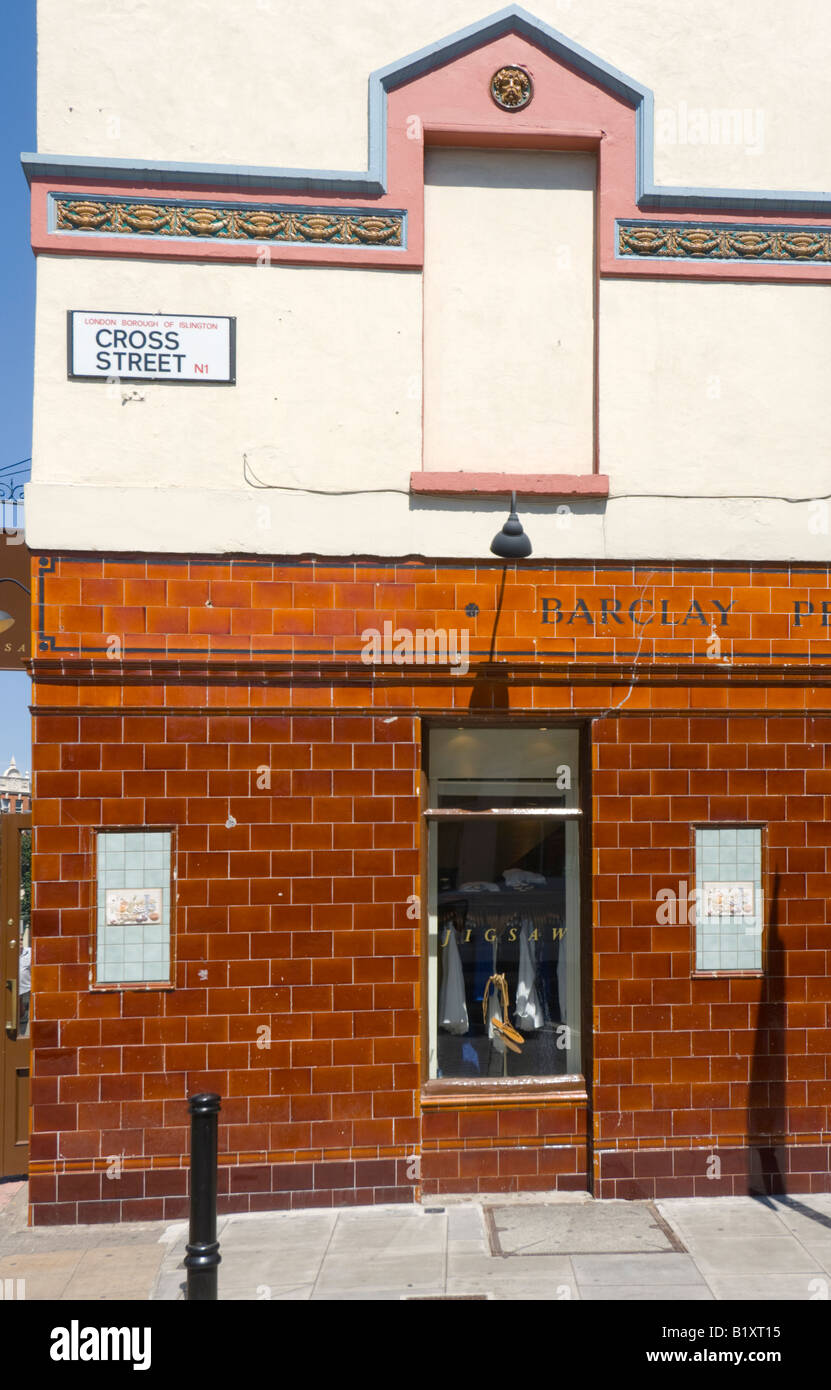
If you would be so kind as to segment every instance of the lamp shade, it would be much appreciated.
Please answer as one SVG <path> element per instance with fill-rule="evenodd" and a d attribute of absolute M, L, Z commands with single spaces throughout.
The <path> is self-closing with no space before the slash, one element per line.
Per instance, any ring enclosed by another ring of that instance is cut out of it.
<path fill-rule="evenodd" d="M 510 514 L 501 531 L 494 537 L 490 548 L 492 553 L 501 559 L 513 559 L 526 558 L 532 554 L 532 546 L 529 538 L 525 533 L 516 513 L 516 495 L 512 494 Z"/>

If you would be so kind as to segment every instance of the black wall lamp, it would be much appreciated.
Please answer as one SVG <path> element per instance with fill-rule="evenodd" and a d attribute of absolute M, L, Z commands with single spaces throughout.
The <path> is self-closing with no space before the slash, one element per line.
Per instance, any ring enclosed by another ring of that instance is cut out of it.
<path fill-rule="evenodd" d="M 511 507 L 510 514 L 501 531 L 494 537 L 490 548 L 492 553 L 498 557 L 506 560 L 526 558 L 532 554 L 532 546 L 529 538 L 525 533 L 516 513 L 516 492 L 511 494 Z"/>

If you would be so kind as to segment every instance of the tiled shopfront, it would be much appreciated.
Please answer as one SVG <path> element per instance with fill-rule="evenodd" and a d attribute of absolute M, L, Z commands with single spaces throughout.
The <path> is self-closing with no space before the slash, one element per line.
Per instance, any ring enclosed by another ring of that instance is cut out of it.
<path fill-rule="evenodd" d="M 831 944 L 826 923 L 831 886 L 831 626 L 831 575 L 826 567 L 435 564 L 427 562 L 35 558 L 35 872 L 31 1201 L 35 1223 L 182 1217 L 187 1211 L 187 1095 L 219 1091 L 221 1211 L 412 1200 L 420 1194 L 568 1189 L 620 1197 L 829 1190 L 831 1070 Z M 520 1039 L 509 1049 L 484 1017 L 492 978 L 505 978 Z M 444 652 L 417 637 L 438 632 L 455 634 Z"/>

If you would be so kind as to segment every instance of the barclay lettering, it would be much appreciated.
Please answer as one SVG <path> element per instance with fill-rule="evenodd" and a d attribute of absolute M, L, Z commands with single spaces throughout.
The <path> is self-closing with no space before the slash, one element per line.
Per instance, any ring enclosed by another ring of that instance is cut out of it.
<path fill-rule="evenodd" d="M 593 628 L 610 628 L 616 625 L 623 627 L 628 623 L 634 628 L 646 628 L 653 624 L 669 628 L 685 628 L 689 623 L 698 624 L 708 631 L 714 626 L 727 627 L 736 601 L 723 602 L 713 597 L 692 598 L 685 611 L 670 612 L 670 599 L 662 598 L 657 607 L 653 598 L 637 597 L 628 603 L 613 593 L 611 595 L 589 596 L 577 595 L 571 608 L 565 607 L 562 599 L 555 594 L 541 597 L 541 624 L 546 625 L 572 627 L 576 624 L 583 624 Z M 796 626 L 801 626 L 801 616 L 813 613 L 813 605 L 804 600 L 796 604 L 797 616 Z M 831 607 L 830 603 L 822 605 L 824 626 L 828 626 L 828 617 Z"/>

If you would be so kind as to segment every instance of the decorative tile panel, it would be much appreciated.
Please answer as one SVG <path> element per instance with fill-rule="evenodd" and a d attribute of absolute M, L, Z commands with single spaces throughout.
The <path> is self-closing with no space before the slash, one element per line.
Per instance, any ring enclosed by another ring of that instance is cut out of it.
<path fill-rule="evenodd" d="M 617 255 L 625 258 L 757 261 L 785 264 L 804 263 L 831 263 L 831 228 L 757 226 L 741 226 L 705 223 L 636 221 L 618 223 Z"/>
<path fill-rule="evenodd" d="M 171 831 L 136 830 L 124 832 L 102 831 L 97 835 L 97 918 L 96 983 L 141 983 L 170 980 L 170 929 Z"/>
<path fill-rule="evenodd" d="M 736 970 L 761 969 L 764 919 L 764 902 L 761 871 L 761 828 L 749 826 L 708 826 L 695 829 L 696 879 L 696 968 L 700 970 Z"/>
<path fill-rule="evenodd" d="M 401 248 L 405 246 L 405 214 L 390 210 L 378 213 L 348 209 L 324 209 L 312 207 L 210 203 L 196 205 L 182 201 L 158 202 L 109 197 L 103 198 L 52 195 L 55 231 L 68 233 L 221 240 Z"/>

